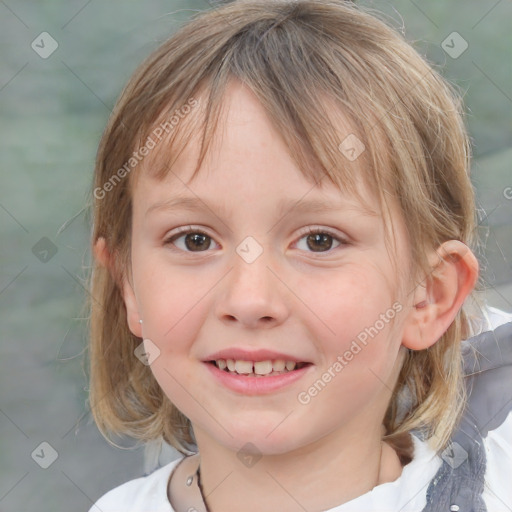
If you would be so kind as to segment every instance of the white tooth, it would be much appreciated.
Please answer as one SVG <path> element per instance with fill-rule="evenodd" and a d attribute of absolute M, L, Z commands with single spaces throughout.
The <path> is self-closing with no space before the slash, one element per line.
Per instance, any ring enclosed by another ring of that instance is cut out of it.
<path fill-rule="evenodd" d="M 294 370 L 296 366 L 296 363 L 291 361 L 287 361 L 289 362 L 286 362 L 286 369 L 289 371 Z"/>
<path fill-rule="evenodd" d="M 217 367 L 221 370 L 224 370 L 227 366 L 226 360 L 220 359 L 216 361 L 216 363 Z"/>
<path fill-rule="evenodd" d="M 276 371 L 283 371 L 285 368 L 285 361 L 283 360 L 275 360 L 273 363 L 273 370 Z"/>
<path fill-rule="evenodd" d="M 248 374 L 252 373 L 253 369 L 253 363 L 250 361 L 241 361 L 237 360 L 236 362 L 235 360 L 235 369 L 237 373 L 244 374 Z"/>
<path fill-rule="evenodd" d="M 235 361 L 230 359 L 229 359 L 226 361 L 227 367 L 230 371 L 235 371 Z"/>
<path fill-rule="evenodd" d="M 266 375 L 272 372 L 273 368 L 272 361 L 268 360 L 267 361 L 263 361 L 255 362 L 254 365 L 254 373 L 260 375 Z"/>

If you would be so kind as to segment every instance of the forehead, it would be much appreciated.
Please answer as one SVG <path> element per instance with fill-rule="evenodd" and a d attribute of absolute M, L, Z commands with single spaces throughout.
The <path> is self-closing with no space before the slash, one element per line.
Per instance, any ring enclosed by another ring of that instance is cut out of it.
<path fill-rule="evenodd" d="M 294 149 L 289 147 L 273 123 L 265 108 L 254 93 L 241 82 L 233 80 L 228 83 L 223 99 L 219 119 L 205 158 L 200 167 L 196 169 L 201 149 L 206 102 L 205 94 L 197 95 L 198 108 L 181 118 L 172 137 L 162 140 L 144 160 L 134 181 L 133 198 L 153 196 L 153 200 L 163 200 L 162 195 L 169 194 L 172 185 L 178 195 L 199 196 L 198 202 L 202 196 L 221 195 L 227 198 L 235 196 L 248 204 L 256 200 L 259 194 L 287 197 L 282 204 L 309 202 L 312 209 L 335 203 L 343 198 L 346 204 L 365 209 L 368 213 L 377 214 L 378 208 L 373 192 L 360 177 L 365 175 L 366 160 L 363 155 L 357 162 L 346 159 L 344 173 L 352 173 L 352 187 L 333 183 L 318 161 L 312 156 L 306 164 L 309 175 L 305 175 L 294 157 Z M 355 129 L 340 111 L 331 111 L 341 141 L 354 135 Z M 191 209 L 194 202 L 189 202 Z"/>

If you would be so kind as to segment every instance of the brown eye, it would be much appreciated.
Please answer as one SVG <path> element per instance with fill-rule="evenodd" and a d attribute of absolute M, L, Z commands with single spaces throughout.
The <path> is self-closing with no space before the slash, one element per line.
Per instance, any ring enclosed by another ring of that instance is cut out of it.
<path fill-rule="evenodd" d="M 199 251 L 204 250 L 209 248 L 211 243 L 211 238 L 206 235 L 199 233 L 194 233 L 192 234 L 185 235 L 185 245 L 190 251 L 194 251 L 198 250 Z"/>
<path fill-rule="evenodd" d="M 213 240 L 210 236 L 203 232 L 195 230 L 187 230 L 175 235 L 168 239 L 165 243 L 170 244 L 185 252 L 205 252 L 210 248 Z"/>
<path fill-rule="evenodd" d="M 328 250 L 332 248 L 333 242 L 333 238 L 331 235 L 323 233 L 317 233 L 307 236 L 307 242 L 308 248 L 316 252 L 323 252 Z M 319 248 L 319 251 L 315 250 Z"/>
<path fill-rule="evenodd" d="M 322 253 L 329 252 L 331 249 L 336 248 L 342 245 L 347 245 L 346 241 L 328 232 L 324 229 L 308 229 L 299 240 L 297 243 L 298 248 L 307 252 Z M 306 243 L 302 243 L 304 239 Z"/>

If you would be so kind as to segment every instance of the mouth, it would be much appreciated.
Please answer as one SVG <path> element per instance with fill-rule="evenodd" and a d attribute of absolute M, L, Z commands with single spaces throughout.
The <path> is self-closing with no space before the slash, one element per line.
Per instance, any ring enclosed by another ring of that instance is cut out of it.
<path fill-rule="evenodd" d="M 311 365 L 313 363 L 305 362 L 286 361 L 280 359 L 272 360 L 254 361 L 227 359 L 217 359 L 215 360 L 205 361 L 209 364 L 214 366 L 219 370 L 228 374 L 246 377 L 254 377 L 259 378 L 276 376 L 294 372 Z"/>

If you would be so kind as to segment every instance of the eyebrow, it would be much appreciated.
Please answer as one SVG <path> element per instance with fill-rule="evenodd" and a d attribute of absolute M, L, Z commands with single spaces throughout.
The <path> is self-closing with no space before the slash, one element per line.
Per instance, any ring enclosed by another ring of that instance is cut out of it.
<path fill-rule="evenodd" d="M 155 211 L 173 211 L 178 210 L 194 212 L 201 211 L 219 212 L 228 217 L 228 213 L 224 206 L 220 205 L 212 205 L 211 209 L 204 201 L 197 197 L 176 197 L 171 199 L 157 202 L 149 207 L 144 215 L 146 216 Z M 292 212 L 297 213 L 309 212 L 310 213 L 325 213 L 353 209 L 352 205 L 336 204 L 315 199 L 301 201 L 299 200 L 282 199 L 278 204 L 278 214 L 281 216 Z M 359 206 L 362 212 L 369 216 L 378 216 L 377 212 L 367 206 L 361 204 Z"/>

